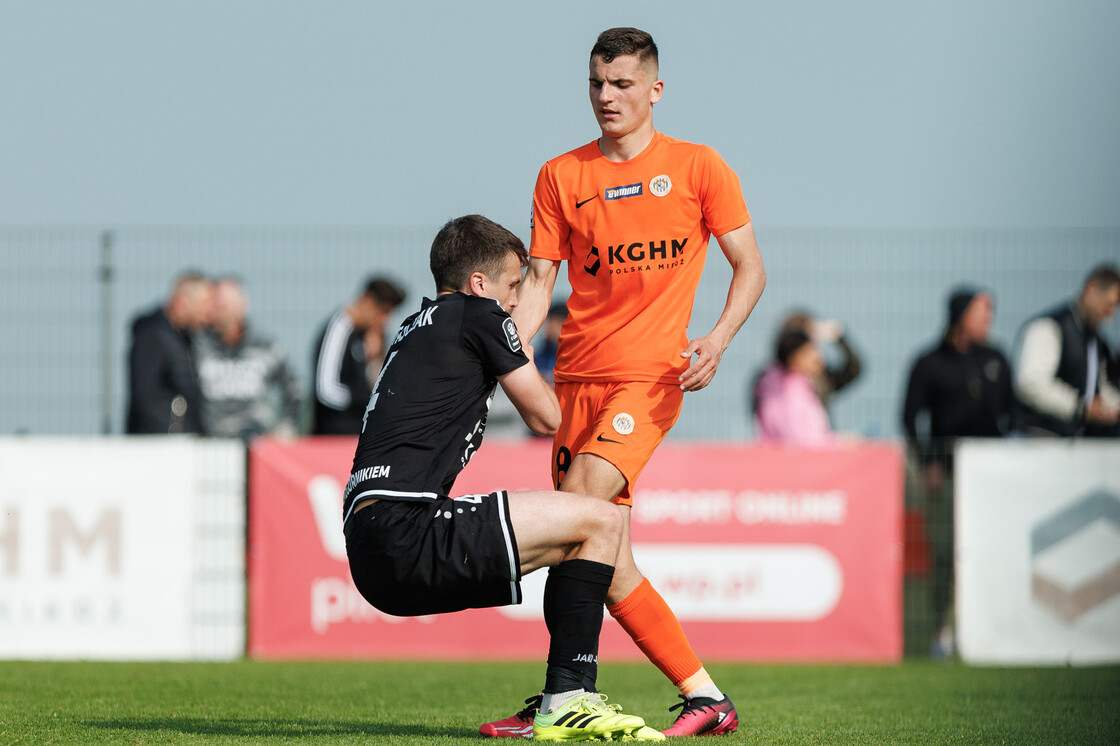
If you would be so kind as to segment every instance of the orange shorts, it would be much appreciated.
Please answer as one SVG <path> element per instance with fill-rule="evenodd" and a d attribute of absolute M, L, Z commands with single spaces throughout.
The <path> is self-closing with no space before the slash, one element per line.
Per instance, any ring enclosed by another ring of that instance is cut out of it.
<path fill-rule="evenodd" d="M 624 505 L 632 505 L 632 488 L 651 456 L 678 418 L 683 404 L 683 394 L 678 385 L 652 382 L 602 383 L 580 382 L 556 382 L 556 390 L 563 420 L 553 442 L 552 480 L 558 489 L 576 454 L 590 453 L 607 460 L 621 472 L 627 484 L 613 502 Z"/>

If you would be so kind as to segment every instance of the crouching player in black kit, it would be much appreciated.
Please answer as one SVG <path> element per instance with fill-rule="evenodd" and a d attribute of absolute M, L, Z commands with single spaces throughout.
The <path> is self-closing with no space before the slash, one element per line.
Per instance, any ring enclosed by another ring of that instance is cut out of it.
<path fill-rule="evenodd" d="M 557 398 L 531 361 L 532 347 L 522 344 L 509 312 L 517 303 L 517 290 L 528 255 L 521 241 L 508 230 L 477 214 L 450 220 L 435 237 L 429 260 L 438 295 L 405 321 L 389 349 L 372 392 L 343 503 L 347 552 L 354 584 L 368 602 L 387 614 L 411 616 L 521 603 L 521 575 L 549 566 L 543 613 L 551 637 L 542 703 L 530 731 L 537 740 L 568 740 L 664 737 L 594 692 L 599 633 L 623 528 L 621 513 L 608 503 L 582 495 L 551 491 L 498 492 L 449 498 L 455 479 L 481 444 L 490 399 L 499 383 L 534 433 L 553 434 L 561 419 Z"/>

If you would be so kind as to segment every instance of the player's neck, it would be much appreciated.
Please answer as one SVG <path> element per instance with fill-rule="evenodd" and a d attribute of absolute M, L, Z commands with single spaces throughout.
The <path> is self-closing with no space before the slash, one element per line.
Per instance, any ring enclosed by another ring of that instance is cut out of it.
<path fill-rule="evenodd" d="M 604 134 L 599 138 L 598 143 L 601 154 L 608 160 L 615 162 L 624 162 L 632 159 L 642 153 L 652 141 L 656 133 L 651 121 L 639 129 L 617 138 L 611 137 Z"/>

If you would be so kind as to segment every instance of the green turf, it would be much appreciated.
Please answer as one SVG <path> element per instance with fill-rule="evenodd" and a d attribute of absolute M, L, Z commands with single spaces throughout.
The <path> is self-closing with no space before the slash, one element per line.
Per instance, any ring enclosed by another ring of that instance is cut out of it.
<path fill-rule="evenodd" d="M 514 663 L 287 663 L 241 662 L 229 664 L 46 662 L 0 662 L 0 744 L 231 744 L 485 743 L 476 733 L 479 722 L 511 714 L 543 681 L 543 665 Z M 899 667 L 710 666 L 718 681 L 735 699 L 742 723 L 737 734 L 717 742 L 730 744 L 1120 744 L 1120 667 L 995 669 L 907 662 Z M 602 664 L 599 685 L 611 698 L 660 729 L 669 726 L 675 691 L 649 664 Z"/>

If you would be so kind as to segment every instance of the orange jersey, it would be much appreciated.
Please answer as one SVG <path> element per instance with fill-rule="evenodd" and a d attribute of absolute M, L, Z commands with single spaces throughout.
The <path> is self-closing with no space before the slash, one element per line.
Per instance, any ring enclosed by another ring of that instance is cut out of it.
<path fill-rule="evenodd" d="M 547 162 L 540 171 L 534 192 L 531 257 L 568 261 L 568 278 L 572 288 L 554 370 L 557 381 L 651 381 L 675 384 L 690 362 L 679 355 L 687 345 L 687 329 L 710 235 L 720 236 L 751 221 L 737 176 L 713 149 L 657 133 L 642 153 L 627 162 L 613 162 L 602 156 L 595 141 Z"/>

